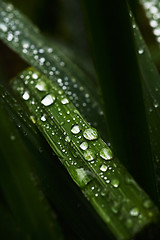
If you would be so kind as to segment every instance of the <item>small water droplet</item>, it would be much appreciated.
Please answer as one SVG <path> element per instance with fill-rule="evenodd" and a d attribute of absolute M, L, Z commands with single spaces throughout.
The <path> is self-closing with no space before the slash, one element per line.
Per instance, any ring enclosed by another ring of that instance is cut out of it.
<path fill-rule="evenodd" d="M 105 148 L 107 147 L 103 148 L 102 148 L 100 152 L 100 156 L 104 159 L 107 160 L 111 160 L 113 158 L 113 154 L 110 148 Z"/>
<path fill-rule="evenodd" d="M 88 143 L 87 142 L 83 142 L 80 144 L 80 148 L 83 150 L 86 150 L 88 147 Z"/>
<path fill-rule="evenodd" d="M 27 100 L 31 97 L 30 96 L 28 92 L 26 90 L 23 94 L 22 98 L 25 100 Z"/>
<path fill-rule="evenodd" d="M 63 103 L 64 105 L 69 103 L 69 100 L 67 98 L 63 98 L 61 101 L 62 105 Z"/>
<path fill-rule="evenodd" d="M 54 103 L 56 99 L 55 95 L 51 94 L 49 94 L 45 96 L 41 101 L 41 103 L 45 106 L 49 106 Z"/>
<path fill-rule="evenodd" d="M 88 140 L 94 140 L 98 138 L 98 133 L 96 129 L 94 128 L 89 128 L 85 130 L 84 130 L 83 134 L 84 138 L 86 138 Z"/>
<path fill-rule="evenodd" d="M 158 103 L 154 103 L 154 107 L 157 108 L 158 108 L 159 104 Z"/>
<path fill-rule="evenodd" d="M 96 156 L 94 151 L 90 149 L 91 150 L 85 150 L 84 154 L 84 158 L 88 161 L 90 161 L 94 160 Z"/>
<path fill-rule="evenodd" d="M 22 43 L 22 47 L 26 49 L 27 48 L 29 48 L 29 42 L 25 40 L 23 40 Z"/>
<path fill-rule="evenodd" d="M 15 136 L 13 135 L 11 135 L 10 138 L 13 142 L 15 140 Z"/>
<path fill-rule="evenodd" d="M 143 204 L 144 207 L 147 208 L 147 209 L 152 207 L 153 205 L 152 201 L 148 199 L 149 200 L 145 200 Z"/>
<path fill-rule="evenodd" d="M 71 140 L 70 136 L 66 136 L 65 139 L 66 142 L 70 142 Z"/>
<path fill-rule="evenodd" d="M 132 208 L 130 211 L 130 215 L 133 216 L 138 216 L 139 214 L 139 209 L 135 207 L 136 208 Z"/>
<path fill-rule="evenodd" d="M 47 90 L 47 86 L 46 86 L 45 82 L 44 82 L 40 80 L 40 82 L 39 80 L 35 86 L 35 88 L 36 88 L 40 91 L 46 91 Z"/>
<path fill-rule="evenodd" d="M 106 172 L 107 170 L 107 166 L 104 164 L 102 164 L 100 168 L 100 169 L 102 172 Z"/>
<path fill-rule="evenodd" d="M 140 48 L 138 51 L 138 52 L 140 55 L 144 53 L 144 49 Z"/>
<path fill-rule="evenodd" d="M 8 28 L 7 27 L 4 23 L 0 23 L 0 28 L 3 32 L 7 32 Z"/>
<path fill-rule="evenodd" d="M 71 128 L 71 132 L 74 134 L 78 134 L 81 130 L 79 126 L 80 125 L 75 125 Z"/>
<path fill-rule="evenodd" d="M 41 121 L 45 122 L 46 120 L 46 119 L 45 115 L 42 115 L 41 117 Z"/>
<path fill-rule="evenodd" d="M 111 182 L 112 186 L 116 188 L 119 187 L 119 180 L 115 179 L 114 178 Z"/>
<path fill-rule="evenodd" d="M 38 79 L 38 75 L 35 73 L 33 73 L 32 76 L 33 79 Z"/>

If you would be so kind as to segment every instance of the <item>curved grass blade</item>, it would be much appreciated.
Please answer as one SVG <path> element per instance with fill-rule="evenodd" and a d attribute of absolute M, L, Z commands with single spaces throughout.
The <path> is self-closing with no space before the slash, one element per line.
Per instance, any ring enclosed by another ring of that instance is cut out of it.
<path fill-rule="evenodd" d="M 62 239 L 61 229 L 56 221 L 56 218 L 49 206 L 42 192 L 35 184 L 31 177 L 32 170 L 31 169 L 28 162 L 31 157 L 29 154 L 14 125 L 9 118 L 9 116 L 6 112 L 1 101 L 0 108 L 0 130 L 3 137 L 0 142 L 0 150 L 1 154 L 0 163 L 0 184 L 2 191 L 4 197 L 13 215 L 15 220 L 22 230 L 26 237 L 31 237 L 35 239 Z"/>
<path fill-rule="evenodd" d="M 40 71 L 44 73 L 47 77 L 57 83 L 66 94 L 76 107 L 80 110 L 82 114 L 93 126 L 97 127 L 105 139 L 106 139 L 105 123 L 100 105 L 98 101 L 99 97 L 96 90 L 97 88 L 83 72 L 73 63 L 55 46 L 52 49 L 52 45 L 48 44 L 45 38 L 40 34 L 38 29 L 24 16 L 10 4 L 0 1 L 0 37 L 6 44 L 20 55 L 24 59 L 31 65 L 35 67 Z"/>
<path fill-rule="evenodd" d="M 65 94 L 61 91 L 57 85 L 53 83 L 43 75 L 31 68 L 26 70 L 18 77 L 12 81 L 12 87 L 15 93 L 19 95 L 23 105 L 30 114 L 32 121 L 35 123 L 70 174 L 74 181 L 80 188 L 91 204 L 107 225 L 111 232 L 115 235 L 117 239 L 129 239 L 147 225 L 152 222 L 156 221 L 158 210 L 144 192 L 133 179 L 127 171 L 113 155 L 112 151 L 101 138 L 99 138 L 97 130 L 90 126 L 83 118 L 79 112 L 69 100 Z M 43 85 L 43 90 L 38 88 Z"/>
<path fill-rule="evenodd" d="M 158 182 L 158 190 L 160 194 L 160 178 L 159 180 L 160 172 L 160 138 L 159 140 L 160 127 L 159 123 L 160 119 L 160 77 L 158 72 L 154 64 L 149 51 L 145 43 L 137 25 L 136 24 L 132 16 L 131 18 L 133 26 L 134 35 L 135 39 L 135 43 L 137 51 L 137 57 L 142 76 L 141 81 L 142 79 L 143 94 L 146 111 L 146 114 L 150 131 L 150 140 L 152 149 L 153 159 L 155 166 L 155 171 L 157 176 L 156 178 Z"/>

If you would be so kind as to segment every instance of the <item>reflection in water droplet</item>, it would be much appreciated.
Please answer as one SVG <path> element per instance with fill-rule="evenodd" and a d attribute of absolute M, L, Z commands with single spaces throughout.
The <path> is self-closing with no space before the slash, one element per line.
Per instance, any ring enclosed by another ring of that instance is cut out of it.
<path fill-rule="evenodd" d="M 40 80 L 40 82 L 39 80 L 35 86 L 35 88 L 36 88 L 40 91 L 46 91 L 47 90 L 47 86 L 46 86 L 45 82 L 44 82 Z"/>
<path fill-rule="evenodd" d="M 88 143 L 87 142 L 83 142 L 80 144 L 80 148 L 83 150 L 86 150 L 88 147 Z"/>
<path fill-rule="evenodd" d="M 102 172 L 106 172 L 107 170 L 107 166 L 104 164 L 102 164 L 100 168 L 100 169 Z"/>
<path fill-rule="evenodd" d="M 86 129 L 83 133 L 83 136 L 88 140 L 94 140 L 98 138 L 98 133 L 96 129 L 94 128 L 90 128 Z"/>
<path fill-rule="evenodd" d="M 74 134 L 78 134 L 81 130 L 79 126 L 80 125 L 75 125 L 71 128 L 71 132 Z"/>
<path fill-rule="evenodd" d="M 130 211 L 130 215 L 133 216 L 138 216 L 139 214 L 139 209 L 135 207 L 136 208 L 132 208 Z"/>
<path fill-rule="evenodd" d="M 49 106 L 54 103 L 56 99 L 55 95 L 51 94 L 49 94 L 45 96 L 41 101 L 42 104 L 46 106 Z"/>
<path fill-rule="evenodd" d="M 63 103 L 64 105 L 69 103 L 69 100 L 67 98 L 63 98 L 61 101 L 62 105 Z"/>
<path fill-rule="evenodd" d="M 119 187 L 119 180 L 115 179 L 114 178 L 111 182 L 112 186 L 116 188 Z"/>
<path fill-rule="evenodd" d="M 110 148 L 102 148 L 100 152 L 100 155 L 103 159 L 107 160 L 111 160 L 113 158 L 113 154 Z"/>
<path fill-rule="evenodd" d="M 85 150 L 84 154 L 84 158 L 88 161 L 90 161 L 94 160 L 96 156 L 94 151 L 92 150 Z"/>
<path fill-rule="evenodd" d="M 26 91 L 25 91 L 22 97 L 24 100 L 28 100 L 30 97 L 29 93 Z"/>

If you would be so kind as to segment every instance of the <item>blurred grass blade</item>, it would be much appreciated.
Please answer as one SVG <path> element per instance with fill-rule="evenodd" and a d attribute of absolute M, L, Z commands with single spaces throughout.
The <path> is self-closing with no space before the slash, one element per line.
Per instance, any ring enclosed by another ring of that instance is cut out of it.
<path fill-rule="evenodd" d="M 0 37 L 6 44 L 20 55 L 24 59 L 31 65 L 35 67 L 42 72 L 49 78 L 55 82 L 63 89 L 70 99 L 74 104 L 81 112 L 84 117 L 95 126 L 99 129 L 104 138 L 106 139 L 106 129 L 102 111 L 98 100 L 99 98 L 96 89 L 96 85 L 73 63 L 65 56 L 63 54 L 54 44 L 47 44 L 46 40 L 39 32 L 39 31 L 29 20 L 13 7 L 13 5 L 0 1 Z"/>
<path fill-rule="evenodd" d="M 2 190 L 2 193 L 13 215 L 15 220 L 22 230 L 26 237 L 30 237 L 36 239 L 62 239 L 62 235 L 58 224 L 55 216 L 49 206 L 41 190 L 35 185 L 36 183 L 31 179 L 32 175 L 32 170 L 29 165 L 29 160 L 31 157 L 28 152 L 15 127 L 2 105 L 2 101 L 0 101 L 0 130 L 3 138 L 0 142 L 1 157 L 0 160 L 0 186 Z"/>
<path fill-rule="evenodd" d="M 142 83 L 144 100 L 146 111 L 147 118 L 150 131 L 150 138 L 152 149 L 153 159 L 155 166 L 155 171 L 157 176 L 156 178 L 158 182 L 158 191 L 160 191 L 160 177 L 159 179 L 160 173 L 160 140 L 159 136 L 160 130 L 160 123 L 159 125 L 160 119 L 160 76 L 153 62 L 149 51 L 135 22 L 132 16 L 133 32 L 134 30 L 135 41 L 137 52 L 137 56 L 142 76 Z"/>
<path fill-rule="evenodd" d="M 12 88 L 19 96 L 25 109 L 29 112 L 32 120 L 37 126 L 58 156 L 61 161 L 66 168 L 73 179 L 80 188 L 89 201 L 107 225 L 111 232 L 119 239 L 129 239 L 147 225 L 152 222 L 156 221 L 158 210 L 144 192 L 133 179 L 127 171 L 113 155 L 112 151 L 98 135 L 97 130 L 92 127 L 86 122 L 78 111 L 59 87 L 34 69 L 30 68 L 21 73 L 17 78 L 12 81 Z M 44 86 L 40 90 L 40 86 Z"/>

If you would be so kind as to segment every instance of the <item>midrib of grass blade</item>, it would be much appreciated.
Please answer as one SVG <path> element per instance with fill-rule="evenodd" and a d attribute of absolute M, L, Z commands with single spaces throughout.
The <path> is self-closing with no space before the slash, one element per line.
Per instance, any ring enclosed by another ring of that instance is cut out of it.
<path fill-rule="evenodd" d="M 13 123 L 10 121 L 9 116 L 4 109 L 1 101 L 0 110 L 0 125 L 1 133 L 3 137 L 0 142 L 0 149 L 1 153 L 0 164 L 0 184 L 2 191 L 4 197 L 17 223 L 20 227 L 25 235 L 29 237 L 33 237 L 35 239 L 62 239 L 61 231 L 54 214 L 41 191 L 35 184 L 31 179 L 31 170 L 28 162 L 31 157 L 27 151 Z"/>
<path fill-rule="evenodd" d="M 145 226 L 151 222 L 156 220 L 158 210 L 144 192 L 133 179 L 127 171 L 113 155 L 112 151 L 98 135 L 97 130 L 91 127 L 83 118 L 79 112 L 59 88 L 59 87 L 34 69 L 31 68 L 21 73 L 17 78 L 12 81 L 12 87 L 15 93 L 19 95 L 24 107 L 30 114 L 32 120 L 37 126 L 58 156 L 63 164 L 67 169 L 72 178 L 81 189 L 84 194 L 111 231 L 118 239 L 128 239 L 139 231 Z M 39 91 L 36 87 L 40 85 L 43 86 L 43 91 Z"/>
<path fill-rule="evenodd" d="M 73 63 L 53 44 L 47 44 L 46 39 L 42 36 L 37 28 L 24 16 L 10 4 L 0 1 L 0 38 L 11 48 L 16 52 L 31 65 L 35 67 L 42 72 L 49 78 L 58 84 L 65 92 L 76 107 L 80 110 L 82 114 L 92 125 L 97 127 L 105 140 L 107 140 L 106 135 L 106 130 L 105 123 L 102 110 L 99 101 L 98 102 L 99 97 L 96 90 L 97 88 L 94 83 L 90 81 L 86 74 L 85 74 Z"/>
<path fill-rule="evenodd" d="M 131 16 L 135 40 L 135 43 L 137 51 L 137 57 L 142 76 L 141 81 L 142 81 L 143 93 L 144 101 L 146 110 L 146 114 L 149 127 L 150 131 L 150 139 L 152 150 L 153 157 L 153 161 L 155 166 L 156 178 L 158 185 L 157 191 L 159 192 L 160 182 L 159 176 L 160 174 L 160 141 L 159 137 L 160 129 L 159 123 L 160 117 L 160 77 L 158 72 L 154 64 L 149 51 L 145 43 L 137 25 L 136 24 L 134 19 L 131 14 Z"/>

